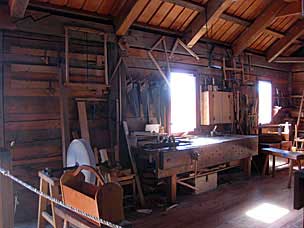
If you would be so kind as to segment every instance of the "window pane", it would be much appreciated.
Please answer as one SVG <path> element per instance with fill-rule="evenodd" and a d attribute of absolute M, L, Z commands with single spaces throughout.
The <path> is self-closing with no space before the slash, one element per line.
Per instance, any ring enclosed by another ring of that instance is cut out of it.
<path fill-rule="evenodd" d="M 170 80 L 171 86 L 171 132 L 174 133 L 193 131 L 196 127 L 196 82 L 195 78 L 192 74 L 178 73 L 171 73 L 171 82 Z"/>
<path fill-rule="evenodd" d="M 266 124 L 271 122 L 272 114 L 272 86 L 270 82 L 263 81 L 259 81 L 258 85 L 259 99 L 259 123 L 262 124 Z"/>

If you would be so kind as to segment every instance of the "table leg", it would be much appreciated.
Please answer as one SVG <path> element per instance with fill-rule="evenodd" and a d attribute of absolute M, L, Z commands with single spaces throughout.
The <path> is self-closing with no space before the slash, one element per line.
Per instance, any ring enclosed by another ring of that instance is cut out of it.
<path fill-rule="evenodd" d="M 272 170 L 272 177 L 275 177 L 275 157 L 273 154 L 272 158 L 273 156 Z"/>
<path fill-rule="evenodd" d="M 266 176 L 266 172 L 268 168 L 269 164 L 269 155 L 266 155 L 263 167 L 262 175 L 265 176 Z"/>
<path fill-rule="evenodd" d="M 134 202 L 136 202 L 137 194 L 136 189 L 136 185 L 135 180 L 134 178 L 132 182 L 132 186 L 133 196 Z"/>
<path fill-rule="evenodd" d="M 169 180 L 169 199 L 171 203 L 175 203 L 176 201 L 176 192 L 177 182 L 177 178 L 176 174 L 175 174 L 171 176 Z"/>
<path fill-rule="evenodd" d="M 298 169 L 301 170 L 301 160 L 299 160 L 297 161 L 298 165 Z"/>
<path fill-rule="evenodd" d="M 47 200 L 41 196 L 39 196 L 39 202 L 38 215 L 37 228 L 42 228 L 46 226 L 46 221 L 42 216 L 42 212 L 46 210 L 47 206 Z M 42 178 L 40 178 L 40 191 L 45 193 L 48 194 L 48 183 Z"/>
<path fill-rule="evenodd" d="M 251 175 L 251 162 L 252 158 L 250 155 L 250 157 L 243 159 L 243 168 L 245 173 L 249 178 Z"/>
<path fill-rule="evenodd" d="M 294 164 L 293 160 L 290 160 L 289 173 L 288 188 L 291 188 L 291 183 L 293 171 L 293 164 Z"/>
<path fill-rule="evenodd" d="M 64 221 L 64 223 L 63 228 L 68 228 L 69 226 L 68 222 L 65 218 Z"/>

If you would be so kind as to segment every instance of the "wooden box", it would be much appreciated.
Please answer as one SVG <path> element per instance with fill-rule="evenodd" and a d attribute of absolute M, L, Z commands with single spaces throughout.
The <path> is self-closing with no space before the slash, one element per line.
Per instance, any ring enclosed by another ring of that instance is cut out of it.
<path fill-rule="evenodd" d="M 233 93 L 231 92 L 209 91 L 206 91 L 201 93 L 200 103 L 201 125 L 225 124 L 229 123 L 233 123 L 234 116 L 233 105 Z"/>
<path fill-rule="evenodd" d="M 111 222 L 115 223 L 119 223 L 124 219 L 123 206 L 123 191 L 120 185 L 116 183 L 104 183 L 101 177 L 94 168 L 87 166 L 80 166 L 74 171 L 68 171 L 61 176 L 60 181 L 62 194 L 62 198 L 64 203 L 80 210 L 90 215 L 98 218 L 102 218 Z M 81 170 L 86 170 L 94 173 L 97 178 L 99 185 L 95 185 L 85 182 L 85 177 L 82 173 Z M 90 220 L 90 221 L 100 225 L 94 221 Z"/>
<path fill-rule="evenodd" d="M 195 194 L 198 194 L 213 190 L 217 188 L 217 184 L 218 174 L 216 173 L 205 176 L 203 176 L 195 178 L 195 188 L 196 186 L 197 190 L 195 190 Z"/>

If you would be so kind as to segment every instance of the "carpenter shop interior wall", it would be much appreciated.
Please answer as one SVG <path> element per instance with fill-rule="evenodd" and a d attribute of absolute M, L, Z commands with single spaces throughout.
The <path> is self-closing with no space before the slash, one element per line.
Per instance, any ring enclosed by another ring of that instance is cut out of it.
<path fill-rule="evenodd" d="M 47 167 L 52 168 L 62 168 L 59 92 L 58 76 L 63 69 L 57 63 L 63 64 L 64 54 L 64 24 L 69 23 L 78 26 L 96 28 L 110 33 L 111 45 L 117 45 L 112 26 L 86 22 L 74 19 L 69 19 L 59 16 L 50 15 L 46 18 L 35 22 L 29 19 L 23 20 L 17 23 L 18 32 L 10 31 L 4 31 L 3 51 L 4 81 L 5 146 L 10 148 L 13 160 L 13 174 L 32 185 L 38 187 L 39 183 L 37 172 Z M 143 129 L 145 123 L 160 120 L 166 124 L 164 116 L 166 110 L 162 108 L 169 102 L 162 99 L 161 94 L 167 94 L 164 82 L 155 66 L 149 57 L 147 52 L 162 36 L 158 34 L 131 29 L 126 38 L 129 47 L 124 67 L 120 67 L 118 75 L 122 77 L 122 93 L 123 119 L 127 120 L 131 130 L 138 130 Z M 219 46 L 214 46 L 210 43 L 199 43 L 192 50 L 201 57 L 198 61 L 179 47 L 170 61 L 171 70 L 192 73 L 198 77 L 198 81 L 203 84 L 206 78 L 215 78 L 217 83 L 221 83 L 223 76 L 222 67 L 222 59 L 229 47 Z M 71 44 L 70 63 L 72 73 L 71 77 L 75 80 L 88 80 L 88 74 L 95 84 L 103 83 L 101 77 L 104 73 L 102 65 L 103 54 L 101 44 L 96 40 L 88 45 L 87 39 L 74 40 Z M 101 148 L 106 148 L 110 146 L 111 132 L 113 135 L 114 127 L 109 134 L 109 126 L 116 120 L 106 104 L 92 105 L 87 106 L 92 144 Z M 289 80 L 289 73 L 287 67 L 276 64 L 268 64 L 263 57 L 253 55 L 251 76 L 255 79 L 264 79 L 271 80 L 274 88 L 285 90 Z M 37 216 L 38 198 L 15 184 L 14 190 L 17 197 L 16 220 L 28 220 Z M 78 116 L 75 101 L 72 97 L 87 96 L 95 97 L 91 90 L 74 90 L 69 101 L 69 112 L 71 131 L 79 135 Z M 162 68 L 166 70 L 166 62 L 163 47 L 153 50 L 153 55 Z M 116 52 L 109 59 L 110 77 L 119 57 Z M 167 35 L 166 40 L 167 48 L 171 51 L 176 38 Z M 112 106 L 118 94 L 118 86 L 114 85 L 111 92 L 115 93 L 110 102 Z M 61 56 L 60 61 L 57 56 Z M 146 104 L 150 104 L 148 109 Z"/>

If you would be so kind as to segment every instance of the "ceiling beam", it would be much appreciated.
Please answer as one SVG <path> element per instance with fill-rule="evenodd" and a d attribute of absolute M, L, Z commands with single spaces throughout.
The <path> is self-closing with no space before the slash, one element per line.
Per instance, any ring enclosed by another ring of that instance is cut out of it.
<path fill-rule="evenodd" d="M 288 2 L 287 4 L 284 0 L 272 0 L 268 6 L 266 8 L 249 27 L 240 35 L 238 39 L 233 42 L 233 52 L 235 56 L 237 56 L 254 42 L 258 37 L 267 27 L 275 18 L 276 14 L 280 12 L 280 10 L 287 6 Z"/>
<path fill-rule="evenodd" d="M 302 12 L 302 1 L 297 1 L 290 3 L 287 7 L 283 8 L 276 16 L 277 18 L 281 17 L 292 16 L 301 16 Z"/>
<path fill-rule="evenodd" d="M 162 0 L 163 2 L 167 2 L 175 4 L 186 8 L 194 10 L 200 12 L 206 9 L 205 8 L 203 5 L 193 2 L 182 0 Z"/>
<path fill-rule="evenodd" d="M 207 31 L 216 21 L 221 15 L 231 4 L 231 3 L 236 0 L 209 0 L 207 3 L 206 10 L 202 11 L 193 21 L 187 29 L 185 39 L 188 47 L 192 48 Z"/>
<path fill-rule="evenodd" d="M 150 0 L 128 0 L 117 18 L 115 18 L 116 31 L 116 35 L 121 36 L 125 35 L 126 34 L 128 30 L 135 21 L 142 11 L 146 6 L 149 1 Z"/>
<path fill-rule="evenodd" d="M 184 7 L 200 12 L 204 11 L 205 7 L 202 5 L 194 2 L 190 2 L 183 0 L 162 0 L 162 1 L 171 3 Z M 252 22 L 242 18 L 232 15 L 228 14 L 224 12 L 220 17 L 221 19 L 235 23 L 241 25 L 245 27 L 249 27 L 250 26 Z M 290 16 L 291 14 L 296 15 L 295 11 L 297 6 L 297 11 L 299 6 L 299 2 L 295 1 L 297 2 L 291 2 L 287 7 L 280 11 L 278 15 L 275 17 L 280 17 L 284 15 L 286 16 L 288 15 Z M 276 31 L 266 28 L 265 31 L 268 35 L 272 35 L 273 37 L 280 38 L 284 37 L 284 34 L 277 31 Z M 299 14 L 301 12 L 300 8 Z M 301 7 L 301 3 L 300 6 Z"/>
<path fill-rule="evenodd" d="M 231 15 L 227 14 L 228 13 L 223 13 L 220 17 L 221 19 L 235 23 L 241 25 L 245 27 L 249 27 L 251 24 L 251 22 L 247 20 Z M 284 34 L 277 31 L 276 31 L 266 28 L 264 32 L 277 38 L 281 38 L 284 37 Z"/>
<path fill-rule="evenodd" d="M 10 16 L 16 18 L 23 18 L 25 14 L 26 9 L 29 3 L 29 0 L 9 0 L 8 2 L 10 10 Z"/>
<path fill-rule="evenodd" d="M 290 64 L 291 63 L 304 63 L 304 57 L 279 57 L 275 59 L 274 62 L 277 63 L 286 63 Z"/>
<path fill-rule="evenodd" d="M 274 61 L 278 56 L 282 53 L 304 33 L 304 22 L 303 20 L 299 20 L 290 28 L 285 37 L 279 40 L 272 45 L 268 50 L 266 54 L 267 60 L 270 62 Z"/>

